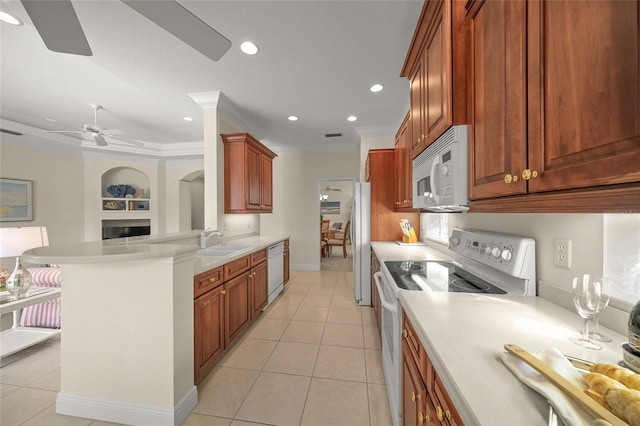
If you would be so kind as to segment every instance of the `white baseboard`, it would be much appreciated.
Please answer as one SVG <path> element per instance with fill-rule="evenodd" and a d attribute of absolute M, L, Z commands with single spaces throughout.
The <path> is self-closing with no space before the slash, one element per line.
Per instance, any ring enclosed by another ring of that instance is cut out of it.
<path fill-rule="evenodd" d="M 56 413 L 66 415 L 124 424 L 137 425 L 169 425 L 180 426 L 196 406 L 198 401 L 197 387 L 193 386 L 173 409 L 145 404 L 140 404 L 123 401 L 99 399 L 59 392 L 56 399 Z"/>

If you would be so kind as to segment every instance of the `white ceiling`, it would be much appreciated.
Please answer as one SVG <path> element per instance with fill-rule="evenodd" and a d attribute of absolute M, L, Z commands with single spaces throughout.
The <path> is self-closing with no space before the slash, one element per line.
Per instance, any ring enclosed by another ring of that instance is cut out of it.
<path fill-rule="evenodd" d="M 29 127 L 50 130 L 70 130 L 93 122 L 93 111 L 88 104 L 99 104 L 106 108 L 98 113 L 98 122 L 102 126 L 123 131 L 127 138 L 148 142 L 144 149 L 157 155 L 167 146 L 174 152 L 197 152 L 203 140 L 203 116 L 201 107 L 190 97 L 190 93 L 221 91 L 225 95 L 250 132 L 276 151 L 302 150 L 351 149 L 357 146 L 360 134 L 379 128 L 394 133 L 409 108 L 409 82 L 399 75 L 423 2 L 419 1 L 202 1 L 180 0 L 181 4 L 231 41 L 233 47 L 217 62 L 210 60 L 118 0 L 72 1 L 93 53 L 90 57 L 58 53 L 47 50 L 20 2 L 13 0 L 0 0 L 0 8 L 25 22 L 21 27 L 0 23 L 0 114 L 3 128 L 25 131 Z M 238 47 L 246 39 L 255 42 L 261 51 L 255 57 L 242 54 Z M 375 94 L 368 87 L 377 82 L 384 84 L 384 91 Z M 58 141 L 67 140 L 80 145 L 79 139 L 59 136 Z M 325 133 L 343 133 L 341 138 L 326 138 Z M 286 120 L 292 114 L 301 117 L 296 123 Z M 347 122 L 348 115 L 357 115 L 358 121 Z M 193 116 L 194 122 L 183 121 L 184 116 Z"/>

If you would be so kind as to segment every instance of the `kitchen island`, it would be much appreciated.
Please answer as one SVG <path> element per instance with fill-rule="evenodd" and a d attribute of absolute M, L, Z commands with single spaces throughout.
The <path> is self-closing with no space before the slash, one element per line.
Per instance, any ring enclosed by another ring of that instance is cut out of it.
<path fill-rule="evenodd" d="M 60 264 L 62 268 L 62 283 L 61 387 L 56 402 L 56 413 L 127 424 L 175 425 L 183 422 L 197 403 L 197 389 L 194 384 L 193 276 L 199 272 L 225 263 L 282 239 L 253 236 L 233 242 L 245 244 L 248 249 L 233 256 L 205 258 L 197 257 L 199 231 L 44 247 L 26 251 L 21 258 L 26 264 Z"/>

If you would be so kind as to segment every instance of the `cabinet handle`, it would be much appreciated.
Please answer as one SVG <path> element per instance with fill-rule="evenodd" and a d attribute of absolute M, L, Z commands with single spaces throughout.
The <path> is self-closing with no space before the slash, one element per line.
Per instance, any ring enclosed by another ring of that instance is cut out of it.
<path fill-rule="evenodd" d="M 424 424 L 425 418 L 425 417 L 422 412 L 418 412 L 418 416 L 419 424 Z M 428 417 L 427 418 L 428 420 Z"/>
<path fill-rule="evenodd" d="M 407 338 L 408 334 L 407 330 L 405 329 L 403 329 L 403 337 L 406 338 Z"/>
<path fill-rule="evenodd" d="M 533 171 L 529 169 L 525 169 L 522 173 L 522 177 L 524 180 L 528 180 L 532 178 L 536 178 L 538 176 L 538 172 L 534 170 L 535 171 Z"/>
<path fill-rule="evenodd" d="M 221 290 L 221 294 L 224 295 L 226 294 L 226 290 L 222 289 L 224 290 Z"/>
<path fill-rule="evenodd" d="M 439 405 L 436 409 L 436 414 L 439 421 L 442 421 L 443 419 L 443 411 L 441 407 Z"/>
<path fill-rule="evenodd" d="M 506 176 L 505 174 L 504 181 L 505 183 L 509 184 L 513 182 L 517 182 L 518 180 L 518 176 L 516 175 L 507 174 Z"/>

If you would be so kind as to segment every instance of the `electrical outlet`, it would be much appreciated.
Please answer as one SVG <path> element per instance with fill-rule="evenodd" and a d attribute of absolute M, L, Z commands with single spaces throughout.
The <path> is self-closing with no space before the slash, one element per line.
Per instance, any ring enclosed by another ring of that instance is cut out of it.
<path fill-rule="evenodd" d="M 567 239 L 557 238 L 554 241 L 554 264 L 567 269 L 571 269 L 571 240 Z"/>

